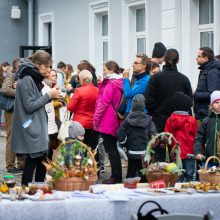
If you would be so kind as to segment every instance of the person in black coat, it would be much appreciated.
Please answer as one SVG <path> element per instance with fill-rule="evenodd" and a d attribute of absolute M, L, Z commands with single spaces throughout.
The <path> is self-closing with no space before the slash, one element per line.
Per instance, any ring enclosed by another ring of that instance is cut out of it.
<path fill-rule="evenodd" d="M 147 144 L 151 137 L 153 135 L 157 133 L 155 125 L 152 121 L 151 117 L 144 112 L 145 104 L 145 99 L 142 94 L 138 94 L 133 97 L 132 103 L 132 111 L 128 115 L 124 122 L 122 124 L 117 133 L 118 142 L 127 148 L 128 166 L 126 178 L 129 178 L 142 175 L 138 172 L 142 169 L 142 158 L 146 152 L 146 148 Z M 142 176 L 143 181 L 147 179 Z"/>
<path fill-rule="evenodd" d="M 153 116 L 153 120 L 158 131 L 163 133 L 166 121 L 170 116 L 174 110 L 174 104 L 172 100 L 176 92 L 182 92 L 188 96 L 192 97 L 192 90 L 190 82 L 188 78 L 177 70 L 177 64 L 179 60 L 179 52 L 175 49 L 168 49 L 165 55 L 165 64 L 162 71 L 152 76 L 149 81 L 145 95 L 146 102 L 146 107 L 151 115 Z"/>
<path fill-rule="evenodd" d="M 212 92 L 216 90 L 220 90 L 220 63 L 218 60 L 214 59 L 214 54 L 211 48 L 203 47 L 198 52 L 197 59 L 197 63 L 199 66 L 200 72 L 199 76 L 198 83 L 194 96 L 194 110 L 195 116 L 197 120 L 201 120 L 208 116 L 208 108 L 210 101 L 210 96 Z"/>

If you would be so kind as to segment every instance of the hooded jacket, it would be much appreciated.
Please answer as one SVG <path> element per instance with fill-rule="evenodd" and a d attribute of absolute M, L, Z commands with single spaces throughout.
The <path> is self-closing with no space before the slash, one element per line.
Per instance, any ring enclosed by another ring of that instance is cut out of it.
<path fill-rule="evenodd" d="M 143 155 L 144 155 L 146 150 L 147 144 L 151 137 L 151 135 L 153 135 L 157 132 L 154 124 L 152 121 L 151 117 L 145 113 L 140 111 L 135 111 L 130 113 L 129 113 L 126 119 L 125 120 L 122 124 L 118 132 L 117 133 L 117 137 L 120 143 L 122 144 L 126 144 L 126 146 L 128 150 L 128 158 L 131 159 L 141 159 Z"/>
<path fill-rule="evenodd" d="M 117 109 L 120 103 L 122 97 L 123 91 L 123 80 L 121 76 L 117 74 L 109 74 L 103 81 L 103 82 L 98 85 L 99 89 L 99 94 L 97 98 L 94 117 L 94 130 L 95 130 L 102 133 L 109 134 L 116 137 L 116 133 L 119 128 L 120 124 L 120 120 L 119 120 L 117 115 L 115 109 Z"/>
<path fill-rule="evenodd" d="M 203 119 L 208 116 L 208 107 L 210 103 L 210 96 L 212 92 L 216 90 L 220 90 L 220 62 L 214 59 L 203 64 L 199 67 L 200 71 L 197 88 L 194 94 L 194 111 L 196 119 Z"/>
<path fill-rule="evenodd" d="M 174 112 L 167 120 L 165 127 L 165 132 L 169 132 L 173 134 L 173 135 L 180 144 L 181 153 L 180 155 L 181 159 L 185 159 L 187 158 L 187 154 L 194 154 L 193 146 L 194 144 L 194 140 L 198 127 L 196 120 L 186 112 Z"/>
<path fill-rule="evenodd" d="M 194 149 L 195 155 L 202 154 L 206 156 L 206 158 L 210 157 L 211 156 L 218 156 L 217 153 L 218 149 L 217 144 L 218 146 L 218 134 L 220 127 L 220 114 L 216 114 L 216 113 L 212 111 L 209 115 L 209 116 L 204 119 L 198 129 L 195 139 Z M 203 150 L 205 146 L 205 153 L 204 151 L 203 153 L 204 150 Z"/>

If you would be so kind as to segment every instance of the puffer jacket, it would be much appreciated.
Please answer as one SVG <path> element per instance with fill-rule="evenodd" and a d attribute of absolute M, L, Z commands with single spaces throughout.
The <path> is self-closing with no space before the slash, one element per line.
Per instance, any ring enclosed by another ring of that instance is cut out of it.
<path fill-rule="evenodd" d="M 208 116 L 208 107 L 210 103 L 210 96 L 212 92 L 216 90 L 220 90 L 220 62 L 214 59 L 203 64 L 199 67 L 200 71 L 197 88 L 194 94 L 194 111 L 196 119 L 203 119 Z"/>
<path fill-rule="evenodd" d="M 116 137 L 116 133 L 119 128 L 121 122 L 120 121 L 116 113 L 115 109 L 117 109 L 120 103 L 121 98 L 123 93 L 123 80 L 121 76 L 117 74 L 109 74 L 103 81 L 103 82 L 99 84 L 99 94 L 96 103 L 94 118 L 94 130 L 105 134 L 109 134 Z"/>
<path fill-rule="evenodd" d="M 211 156 L 217 156 L 218 134 L 220 127 L 220 114 L 216 114 L 216 113 L 212 111 L 207 118 L 204 119 L 198 129 L 195 139 L 194 147 L 194 151 L 195 155 L 202 154 L 204 155 L 204 152 L 206 157 L 207 158 Z M 205 152 L 202 151 L 204 151 L 204 146 L 205 148 Z"/>
<path fill-rule="evenodd" d="M 173 135 L 180 144 L 181 153 L 180 155 L 181 159 L 185 159 L 187 158 L 187 154 L 194 154 L 193 145 L 194 145 L 194 141 L 198 127 L 196 120 L 186 112 L 174 112 L 167 120 L 165 127 L 165 132 L 168 132 L 173 134 Z"/>
<path fill-rule="evenodd" d="M 72 120 L 74 121 L 78 121 L 85 129 L 93 129 L 93 121 L 95 109 L 96 100 L 98 95 L 99 89 L 92 84 L 94 83 L 90 83 L 88 84 L 84 84 L 80 87 L 75 89 L 74 93 L 67 106 L 67 108 L 69 111 L 74 113 L 73 116 Z"/>
<path fill-rule="evenodd" d="M 127 118 L 125 119 L 117 133 L 117 137 L 119 141 L 122 145 L 126 143 L 125 147 L 126 146 L 128 150 L 128 158 L 131 159 L 141 159 L 142 157 L 145 153 L 148 141 L 150 140 L 151 136 L 157 133 L 156 128 L 150 116 L 143 112 L 137 111 L 128 114 Z"/>

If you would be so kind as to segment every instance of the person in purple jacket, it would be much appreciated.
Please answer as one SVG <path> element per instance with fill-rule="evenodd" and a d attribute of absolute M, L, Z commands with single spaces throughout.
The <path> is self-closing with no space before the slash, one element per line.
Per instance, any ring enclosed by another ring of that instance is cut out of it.
<path fill-rule="evenodd" d="M 109 61 L 104 64 L 103 70 L 104 72 L 104 80 L 98 85 L 99 89 L 99 94 L 96 103 L 94 118 L 94 130 L 100 132 L 103 139 L 103 144 L 105 148 L 106 153 L 108 153 L 111 167 L 111 177 L 108 179 L 103 181 L 104 184 L 109 184 L 120 183 L 122 180 L 122 174 L 121 161 L 119 153 L 117 149 L 117 140 L 116 133 L 120 126 L 120 121 L 116 113 L 115 109 L 117 109 L 120 103 L 122 97 L 123 91 L 123 80 L 120 74 L 120 69 L 118 65 L 115 61 Z"/>

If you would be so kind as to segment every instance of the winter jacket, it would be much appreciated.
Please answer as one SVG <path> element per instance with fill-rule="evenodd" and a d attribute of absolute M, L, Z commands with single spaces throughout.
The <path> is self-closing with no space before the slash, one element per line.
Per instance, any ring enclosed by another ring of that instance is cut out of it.
<path fill-rule="evenodd" d="M 2 85 L 2 92 L 3 94 L 11 97 L 15 97 L 16 89 L 13 88 L 13 84 L 15 80 L 15 74 L 13 73 L 9 73 L 5 78 Z"/>
<path fill-rule="evenodd" d="M 117 74 L 109 74 L 103 81 L 99 86 L 99 94 L 96 103 L 94 118 L 94 130 L 107 134 L 109 134 L 116 137 L 116 133 L 119 128 L 120 124 L 120 120 L 119 120 L 117 115 L 115 109 L 117 109 L 120 103 L 121 97 L 122 99 L 123 89 L 123 80 L 121 76 Z"/>
<path fill-rule="evenodd" d="M 188 78 L 177 70 L 177 67 L 172 67 L 169 65 L 163 65 L 163 71 L 158 73 L 154 75 L 150 78 L 146 92 L 145 91 L 146 106 L 149 112 L 153 117 L 154 122 L 158 131 L 163 133 L 167 118 L 171 115 L 174 110 L 174 105 L 173 98 L 176 92 L 182 92 L 188 96 L 192 97 L 192 90 L 190 82 Z"/>
<path fill-rule="evenodd" d="M 95 109 L 96 100 L 98 95 L 99 89 L 96 87 L 91 83 L 87 84 L 84 84 L 80 87 L 75 89 L 75 91 L 69 102 L 67 106 L 67 109 L 71 112 L 73 112 L 73 116 L 72 121 L 77 121 L 82 124 L 82 126 L 86 129 L 93 129 L 93 121 Z"/>
<path fill-rule="evenodd" d="M 45 105 L 45 109 L 48 117 L 48 133 L 49 135 L 58 133 L 58 129 L 55 119 L 55 113 L 53 101 L 52 99 L 50 102 Z M 51 87 L 44 82 L 44 86 L 42 90 L 42 93 L 43 95 L 49 92 L 51 88 Z"/>
<path fill-rule="evenodd" d="M 194 154 L 193 146 L 195 137 L 198 127 L 196 120 L 186 112 L 178 112 L 179 111 L 172 113 L 172 114 L 167 120 L 164 131 L 167 132 L 172 133 L 173 135 L 180 144 L 181 153 L 180 155 L 181 159 L 185 159 L 187 158 L 187 154 Z"/>
<path fill-rule="evenodd" d="M 132 87 L 131 88 L 130 81 L 128 78 L 124 78 L 123 83 L 123 85 L 124 95 L 127 101 L 126 114 L 127 115 L 131 110 L 131 106 L 133 97 L 137 94 L 144 94 L 146 90 L 147 86 L 150 76 L 148 72 L 146 72 L 144 73 L 139 75 L 135 75 L 136 80 L 137 79 Z M 147 109 L 144 110 L 147 112 Z"/>
<path fill-rule="evenodd" d="M 218 133 L 220 128 L 220 114 L 216 114 L 215 112 L 211 112 L 208 117 L 205 118 L 202 122 L 199 127 L 195 138 L 194 151 L 195 155 L 202 154 L 206 156 L 206 158 L 210 157 L 211 156 L 217 156 L 217 155 Z M 204 146 L 205 148 L 205 152 L 203 152 L 204 150 Z"/>
<path fill-rule="evenodd" d="M 19 68 L 18 75 L 19 80 L 17 82 L 16 91 L 14 112 L 11 141 L 12 149 L 15 153 L 22 154 L 30 154 L 32 158 L 48 150 L 48 146 L 47 115 L 45 109 L 45 104 L 51 101 L 49 94 L 42 95 L 41 90 L 43 86 L 42 83 L 43 78 L 36 68 L 34 64 L 30 63 L 27 60 L 27 63 L 22 63 Z"/>
<path fill-rule="evenodd" d="M 203 119 L 208 116 L 208 107 L 210 103 L 210 96 L 212 92 L 216 90 L 220 90 L 220 62 L 214 59 L 203 64 L 199 67 L 200 71 L 197 88 L 194 94 L 194 111 L 196 119 L 200 119 L 199 120 Z"/>
<path fill-rule="evenodd" d="M 157 132 L 154 124 L 150 116 L 143 112 L 137 111 L 128 114 L 127 118 L 125 119 L 117 133 L 117 137 L 120 143 L 123 144 L 127 143 L 126 144 L 129 159 L 141 159 L 143 155 L 144 155 L 146 150 L 147 144 L 151 137 L 151 135 L 153 135 Z"/>

